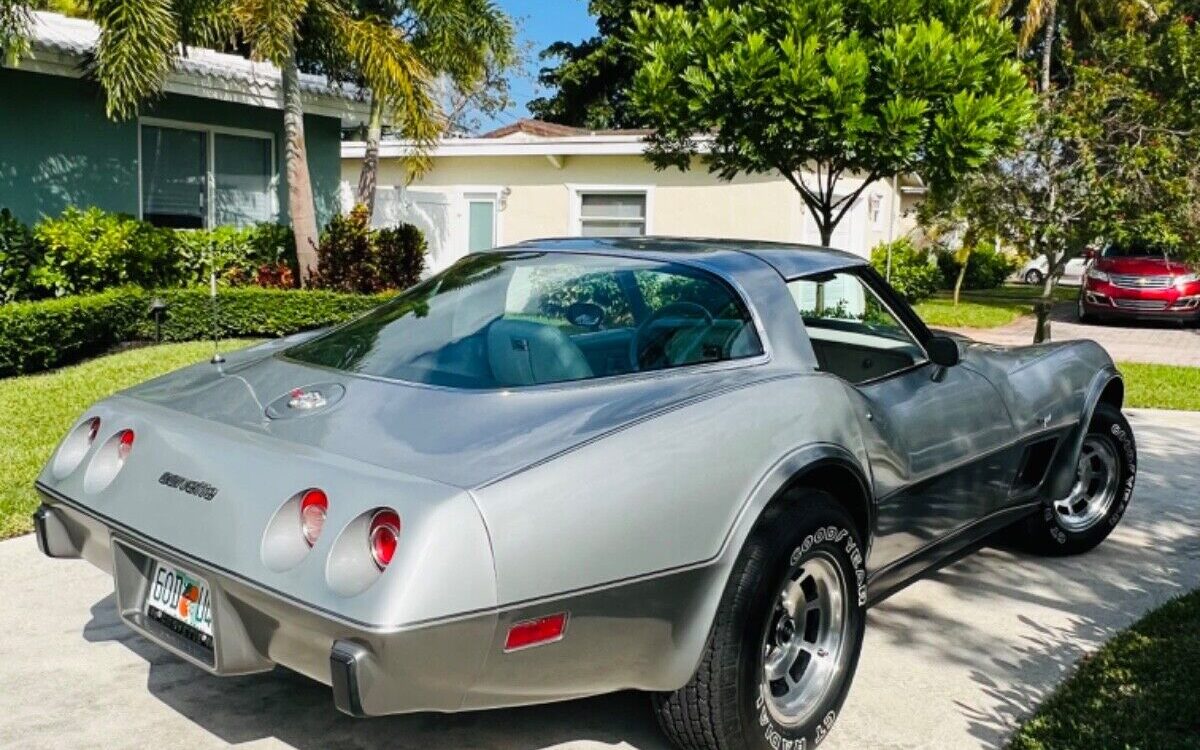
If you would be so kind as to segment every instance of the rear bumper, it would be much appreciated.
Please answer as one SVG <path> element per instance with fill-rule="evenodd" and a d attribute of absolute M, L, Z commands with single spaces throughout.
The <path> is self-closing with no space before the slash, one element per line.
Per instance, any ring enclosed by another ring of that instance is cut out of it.
<path fill-rule="evenodd" d="M 347 622 L 259 588 L 204 563 L 156 545 L 112 525 L 64 499 L 43 495 L 44 503 L 33 516 L 39 548 L 53 558 L 83 558 L 113 575 L 119 615 L 126 625 L 167 650 L 214 675 L 236 675 L 267 671 L 280 665 L 331 686 L 336 707 L 353 717 L 422 711 L 454 711 L 462 709 L 466 692 L 477 680 L 496 627 L 497 613 L 488 613 L 428 626 L 401 630 L 380 629 Z M 144 604 L 154 559 L 168 562 L 203 579 L 212 591 L 215 644 L 211 650 L 200 647 L 144 615 Z"/>
<path fill-rule="evenodd" d="M 40 548 L 52 558 L 83 558 L 113 576 L 119 613 L 126 625 L 171 652 L 216 676 L 268 671 L 278 664 L 330 686 L 338 709 L 355 717 L 426 711 L 447 712 L 529 705 L 629 689 L 672 691 L 686 683 L 697 667 L 729 569 L 724 563 L 684 568 L 597 588 L 404 628 L 382 628 L 348 621 L 165 546 L 40 485 L 43 504 L 33 516 Z M 143 608 L 154 559 L 171 563 L 203 580 L 211 588 L 215 643 L 211 653 L 199 652 L 180 637 L 144 616 Z M 508 629 L 516 623 L 562 612 L 569 613 L 566 638 L 544 646 L 505 652 Z"/>

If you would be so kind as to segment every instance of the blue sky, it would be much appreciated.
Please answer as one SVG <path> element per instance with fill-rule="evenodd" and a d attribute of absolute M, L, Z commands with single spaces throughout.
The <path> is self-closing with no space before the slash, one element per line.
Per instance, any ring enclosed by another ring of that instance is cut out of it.
<path fill-rule="evenodd" d="M 529 100 L 544 93 L 536 82 L 536 74 L 542 65 L 536 55 L 551 43 L 561 40 L 578 41 L 594 35 L 596 30 L 594 22 L 587 12 L 587 0 L 498 0 L 499 5 L 517 21 L 520 33 L 520 41 L 524 44 L 530 44 L 532 59 L 529 68 L 523 76 L 513 76 L 512 89 L 516 105 L 509 111 L 496 118 L 494 122 L 483 123 L 484 130 L 500 126 L 529 115 L 525 105 Z"/>

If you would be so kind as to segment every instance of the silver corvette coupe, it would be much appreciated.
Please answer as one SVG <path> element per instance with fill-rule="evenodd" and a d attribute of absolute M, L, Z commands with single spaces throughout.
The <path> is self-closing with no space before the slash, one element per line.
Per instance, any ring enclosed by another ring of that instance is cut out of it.
<path fill-rule="evenodd" d="M 234 675 L 287 667 L 331 686 L 335 706 L 355 716 L 516 706 L 628 689 L 648 691 L 665 732 L 681 748 L 812 748 L 831 730 L 855 672 L 869 606 L 997 532 L 1033 552 L 1056 555 L 1086 552 L 1110 534 L 1130 500 L 1137 462 L 1132 431 L 1121 413 L 1123 383 L 1106 352 L 1090 341 L 1004 349 L 934 334 L 861 258 L 827 249 L 736 241 L 576 238 L 539 241 L 474 255 L 346 325 L 244 349 L 221 363 L 195 365 L 105 399 L 83 414 L 36 481 L 44 503 L 35 515 L 38 543 L 51 558 L 83 557 L 113 575 L 120 617 L 146 638 L 214 675 Z"/>

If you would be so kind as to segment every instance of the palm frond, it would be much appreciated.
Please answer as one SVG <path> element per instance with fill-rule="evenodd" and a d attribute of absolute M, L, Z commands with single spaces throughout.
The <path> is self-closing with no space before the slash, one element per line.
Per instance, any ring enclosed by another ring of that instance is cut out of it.
<path fill-rule="evenodd" d="M 293 55 L 299 27 L 309 4 L 307 0 L 232 0 L 232 14 L 254 57 L 280 65 Z"/>
<path fill-rule="evenodd" d="M 1046 19 L 1057 0 L 1031 0 L 1025 7 L 1025 15 L 1018 36 L 1018 48 L 1023 51 L 1029 49 L 1035 37 L 1042 29 Z"/>
<path fill-rule="evenodd" d="M 29 50 L 29 36 L 32 24 L 32 17 L 26 3 L 21 0 L 0 0 L 0 61 L 8 65 L 14 65 Z"/>
<path fill-rule="evenodd" d="M 90 70 L 106 93 L 106 114 L 112 119 L 126 119 L 135 115 L 141 101 L 160 92 L 173 61 L 175 48 L 179 41 L 177 20 L 170 0 L 94 0 L 90 5 L 91 15 L 101 29 Z"/>
<path fill-rule="evenodd" d="M 238 24 L 231 5 L 223 0 L 173 0 L 180 28 L 180 42 L 184 47 L 193 46 L 202 47 L 224 51 L 231 49 L 236 42 Z"/>

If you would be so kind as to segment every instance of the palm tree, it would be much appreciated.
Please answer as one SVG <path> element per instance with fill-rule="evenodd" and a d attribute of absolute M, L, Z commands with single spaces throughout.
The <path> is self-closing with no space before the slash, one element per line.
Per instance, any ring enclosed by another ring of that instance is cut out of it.
<path fill-rule="evenodd" d="M 1083 41 L 1103 29 L 1112 27 L 1131 28 L 1143 20 L 1152 22 L 1157 19 L 1157 12 L 1149 0 L 1065 0 L 1030 0 L 1014 2 L 1010 0 L 991 0 L 993 13 L 1010 16 L 1019 20 L 1018 33 L 1019 52 L 1027 52 L 1037 37 L 1041 34 L 1041 44 L 1039 66 L 1039 92 L 1047 93 L 1051 85 L 1052 55 L 1060 21 L 1065 21 L 1073 39 Z"/>
<path fill-rule="evenodd" d="M 423 68 L 438 74 L 457 91 L 468 93 L 486 83 L 488 72 L 509 67 L 515 56 L 512 21 L 490 0 L 376 0 L 362 4 L 371 14 L 388 19 L 410 43 Z M 357 201 L 373 212 L 377 185 L 380 140 L 386 110 L 396 134 L 417 144 L 416 152 L 405 161 L 410 177 L 422 171 L 429 165 L 423 157 L 425 150 L 444 131 L 447 118 L 432 120 L 426 116 L 427 107 L 413 100 L 404 92 L 395 92 L 400 96 L 389 98 L 373 89 L 365 152 L 357 189 Z"/>
<path fill-rule="evenodd" d="M 255 59 L 271 62 L 280 69 L 284 108 L 284 155 L 288 189 L 288 204 L 303 283 L 317 263 L 316 248 L 318 240 L 314 201 L 306 154 L 298 51 L 302 43 L 312 66 L 341 75 L 349 71 L 384 103 L 405 102 L 404 117 L 436 119 L 436 103 L 428 92 L 430 77 L 409 40 L 382 17 L 365 14 L 347 0 L 91 0 L 91 14 L 101 29 L 92 71 L 106 93 L 106 111 L 112 119 L 134 117 L 141 102 L 159 93 L 176 56 L 192 45 L 234 48 L 243 44 Z"/>

